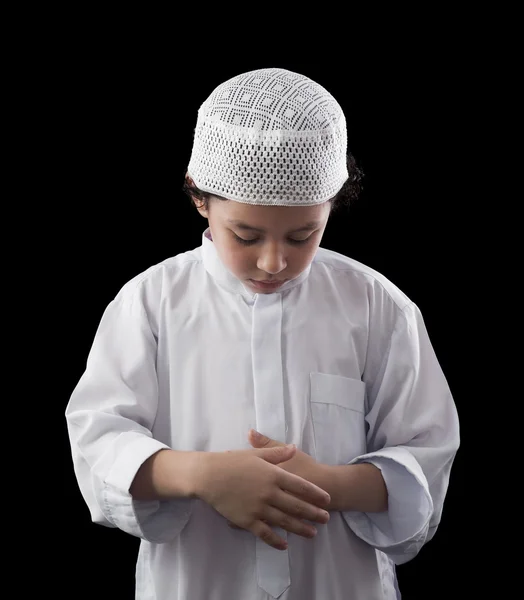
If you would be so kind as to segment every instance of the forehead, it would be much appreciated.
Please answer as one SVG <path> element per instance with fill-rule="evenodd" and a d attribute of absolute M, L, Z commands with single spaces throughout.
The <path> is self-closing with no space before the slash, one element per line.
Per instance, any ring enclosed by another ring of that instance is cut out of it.
<path fill-rule="evenodd" d="M 282 230 L 312 230 L 323 226 L 329 215 L 330 203 L 328 202 L 312 206 L 273 206 L 251 205 L 233 201 L 214 201 L 213 209 L 224 225 L 235 228 L 257 230 L 261 232 L 278 232 Z"/>

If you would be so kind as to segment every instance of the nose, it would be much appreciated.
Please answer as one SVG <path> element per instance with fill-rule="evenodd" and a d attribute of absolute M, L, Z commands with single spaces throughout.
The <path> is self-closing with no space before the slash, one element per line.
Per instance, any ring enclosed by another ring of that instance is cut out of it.
<path fill-rule="evenodd" d="M 266 243 L 258 256 L 257 266 L 260 270 L 272 275 L 276 275 L 286 268 L 287 264 L 282 247 L 276 243 Z"/>

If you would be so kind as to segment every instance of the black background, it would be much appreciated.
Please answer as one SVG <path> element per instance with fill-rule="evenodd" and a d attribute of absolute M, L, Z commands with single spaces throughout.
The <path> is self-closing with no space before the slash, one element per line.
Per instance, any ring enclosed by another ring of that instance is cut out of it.
<path fill-rule="evenodd" d="M 64 291 L 60 307 L 68 351 L 62 363 L 59 394 L 63 409 L 84 368 L 88 352 L 104 308 L 127 280 L 156 262 L 199 245 L 206 224 L 181 191 L 199 105 L 220 82 L 246 70 L 276 66 L 301 72 L 323 85 L 337 98 L 347 115 L 349 147 L 366 174 L 363 196 L 350 210 L 343 208 L 331 218 L 321 245 L 350 256 L 374 268 L 392 280 L 421 308 L 433 343 L 452 390 L 461 419 L 462 445 L 456 459 L 442 521 L 435 537 L 412 562 L 397 568 L 403 600 L 461 597 L 475 567 L 463 563 L 464 514 L 467 510 L 464 456 L 471 412 L 463 349 L 468 343 L 462 287 L 473 256 L 465 233 L 466 216 L 475 200 L 465 192 L 463 118 L 468 52 L 450 48 L 439 36 L 427 45 L 398 42 L 329 49 L 324 41 L 314 48 L 291 44 L 271 53 L 230 43 L 226 50 L 219 40 L 197 35 L 177 39 L 177 32 L 159 34 L 136 26 L 131 32 L 114 22 L 111 30 L 98 23 L 88 34 L 83 30 L 79 44 L 73 27 L 61 52 L 58 67 L 61 93 L 56 96 L 64 158 L 59 192 L 67 202 L 56 210 L 60 234 L 59 271 Z M 122 532 L 92 525 L 74 478 L 64 418 L 62 427 L 63 497 L 60 508 L 61 567 L 76 584 L 75 598 L 134 599 L 134 570 L 138 541 Z M 65 592 L 71 585 L 62 580 Z M 196 51 L 203 44 L 203 56 Z"/>

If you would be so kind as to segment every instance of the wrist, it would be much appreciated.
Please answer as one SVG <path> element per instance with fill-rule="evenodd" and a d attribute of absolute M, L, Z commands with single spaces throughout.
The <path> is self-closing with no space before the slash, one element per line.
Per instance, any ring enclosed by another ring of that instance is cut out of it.
<path fill-rule="evenodd" d="M 197 476 L 199 472 L 199 466 L 201 462 L 201 455 L 207 454 L 203 452 L 177 451 L 169 449 L 162 449 L 147 459 L 138 471 L 130 488 L 131 495 L 138 500 L 171 500 L 177 498 L 187 498 L 196 497 Z"/>
<path fill-rule="evenodd" d="M 186 479 L 187 483 L 187 497 L 205 500 L 206 483 L 209 479 L 208 474 L 211 455 L 216 453 L 201 451 L 203 452 L 192 452 L 191 457 L 187 464 L 188 474 Z"/>
<path fill-rule="evenodd" d="M 349 465 L 333 465 L 319 464 L 316 484 L 330 494 L 331 501 L 326 510 L 333 511 L 385 512 L 388 507 L 388 492 L 380 470 L 372 464 L 366 462 Z"/>
<path fill-rule="evenodd" d="M 336 510 L 334 507 L 334 499 L 333 494 L 334 490 L 333 481 L 332 466 L 327 464 L 317 463 L 312 477 L 310 481 L 322 489 L 330 495 L 331 500 L 329 505 L 325 509 L 329 511 Z"/>

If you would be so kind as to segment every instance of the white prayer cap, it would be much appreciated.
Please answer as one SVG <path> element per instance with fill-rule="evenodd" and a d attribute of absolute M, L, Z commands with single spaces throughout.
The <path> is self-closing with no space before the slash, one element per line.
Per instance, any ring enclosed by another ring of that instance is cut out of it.
<path fill-rule="evenodd" d="M 217 87 L 199 109 L 188 173 L 200 190 L 238 202 L 257 205 L 301 206 L 320 204 L 334 197 L 348 178 L 346 158 L 347 146 L 346 120 L 340 105 L 328 91 L 308 77 L 280 68 L 266 68 L 252 71 L 235 76 Z"/>

